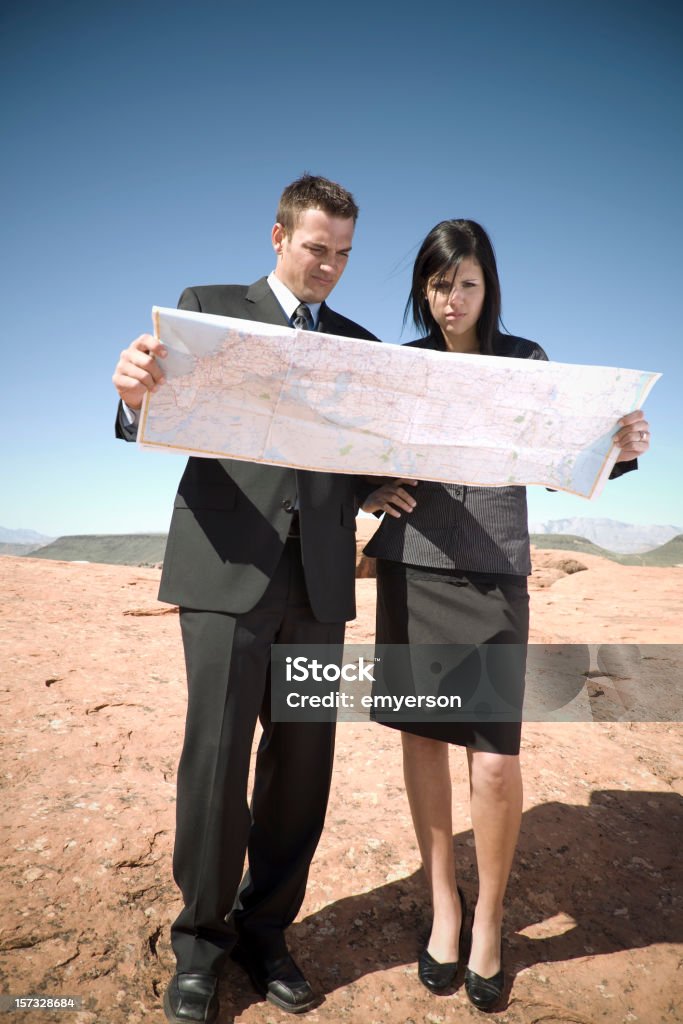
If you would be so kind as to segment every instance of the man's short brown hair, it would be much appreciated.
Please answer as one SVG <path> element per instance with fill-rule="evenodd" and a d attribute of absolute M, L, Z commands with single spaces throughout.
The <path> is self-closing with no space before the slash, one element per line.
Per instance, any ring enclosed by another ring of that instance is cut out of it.
<path fill-rule="evenodd" d="M 284 227 L 286 236 L 290 237 L 295 229 L 302 213 L 309 209 L 319 209 L 330 215 L 345 219 L 352 218 L 355 224 L 359 210 L 351 193 L 338 184 L 325 178 L 306 173 L 285 188 L 280 198 L 275 220 Z"/>

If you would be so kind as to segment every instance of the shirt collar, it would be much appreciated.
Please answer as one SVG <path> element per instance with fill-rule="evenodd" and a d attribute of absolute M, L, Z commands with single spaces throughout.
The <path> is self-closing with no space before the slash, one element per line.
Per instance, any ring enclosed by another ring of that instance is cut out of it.
<path fill-rule="evenodd" d="M 269 285 L 275 296 L 290 321 L 300 301 L 288 288 L 272 271 L 267 279 Z M 306 303 L 310 310 L 314 325 L 314 329 L 317 327 L 321 303 Z"/>

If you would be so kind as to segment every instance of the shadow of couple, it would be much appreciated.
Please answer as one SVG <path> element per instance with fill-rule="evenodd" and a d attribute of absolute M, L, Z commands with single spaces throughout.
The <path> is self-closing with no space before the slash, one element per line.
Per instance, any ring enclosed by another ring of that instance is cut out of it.
<path fill-rule="evenodd" d="M 509 983 L 519 972 L 538 963 L 566 961 L 683 940 L 683 916 L 680 905 L 683 798 L 674 792 L 595 790 L 587 807 L 548 801 L 525 812 L 507 895 L 504 928 L 505 967 Z M 290 950 L 318 992 L 329 994 L 368 975 L 415 962 L 429 929 L 430 913 L 422 871 L 334 902 L 293 924 L 287 933 Z M 471 907 L 476 901 L 476 867 L 471 829 L 454 835 L 459 878 Z M 237 1014 L 258 999 L 232 963 L 224 976 L 233 1010 Z"/>

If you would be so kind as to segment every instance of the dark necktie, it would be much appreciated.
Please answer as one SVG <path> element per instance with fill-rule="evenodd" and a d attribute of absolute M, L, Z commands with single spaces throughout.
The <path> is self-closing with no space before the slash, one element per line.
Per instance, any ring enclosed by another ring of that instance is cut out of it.
<path fill-rule="evenodd" d="M 295 329 L 302 330 L 313 330 L 313 322 L 311 312 L 308 306 L 304 303 L 300 303 L 298 307 L 296 308 L 292 317 L 292 325 Z"/>

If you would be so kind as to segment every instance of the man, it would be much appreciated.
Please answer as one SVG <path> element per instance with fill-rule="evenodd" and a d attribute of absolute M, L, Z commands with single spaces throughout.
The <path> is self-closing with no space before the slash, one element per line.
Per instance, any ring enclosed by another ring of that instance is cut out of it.
<path fill-rule="evenodd" d="M 270 721 L 270 644 L 275 643 L 342 643 L 345 620 L 354 617 L 355 519 L 357 507 L 373 488 L 352 477 L 302 471 L 238 461 L 190 458 L 180 483 L 170 527 L 159 598 L 178 605 L 188 677 L 188 707 L 184 743 L 178 771 L 177 826 L 173 867 L 185 906 L 170 930 L 178 968 L 163 998 L 167 1019 L 178 1024 L 215 1021 L 218 1012 L 217 977 L 228 953 L 246 968 L 257 990 L 285 1011 L 300 1012 L 315 1004 L 314 993 L 287 951 L 284 932 L 301 907 L 310 864 L 323 827 L 333 759 L 334 725 Z M 343 273 L 350 253 L 358 208 L 349 192 L 327 179 L 305 175 L 284 189 L 271 236 L 277 264 L 271 275 L 250 286 L 208 286 L 184 290 L 179 308 L 372 340 L 375 336 L 327 307 L 325 300 Z M 116 426 L 117 436 L 133 441 L 143 397 L 163 385 L 163 343 L 143 334 L 122 353 L 112 379 L 121 399 Z M 246 793 L 252 739 L 257 718 L 263 723 L 250 814 Z M 247 850 L 248 872 L 239 886 Z"/>

